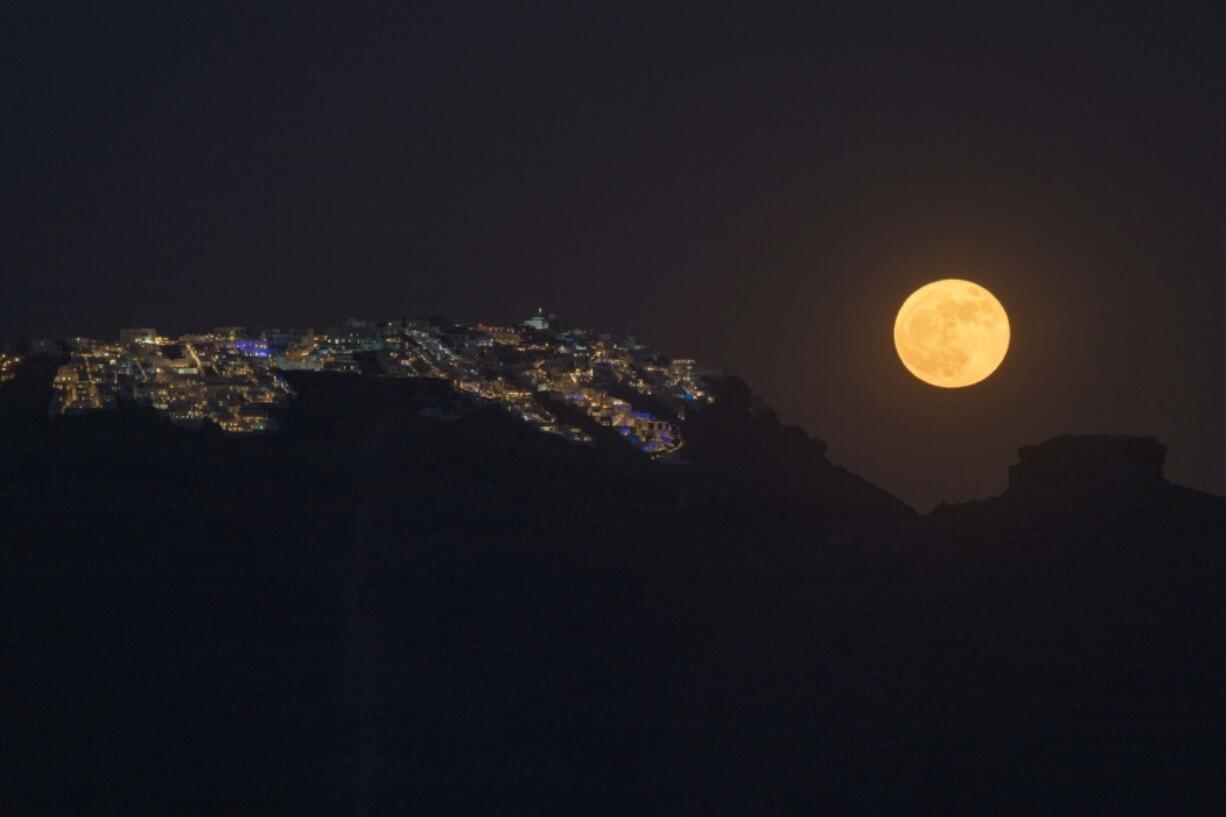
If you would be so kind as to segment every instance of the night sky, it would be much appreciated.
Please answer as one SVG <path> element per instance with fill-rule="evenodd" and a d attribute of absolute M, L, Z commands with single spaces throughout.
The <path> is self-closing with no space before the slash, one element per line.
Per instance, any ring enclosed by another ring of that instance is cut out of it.
<path fill-rule="evenodd" d="M 1226 48 L 1213 3 L 1194 13 L 1019 4 L 1012 10 L 850 10 L 805 3 L 794 11 L 621 4 L 303 6 L 199 4 L 191 11 L 38 3 L 6 6 L 0 31 L 3 149 L 0 153 L 0 336 L 114 335 L 119 326 L 152 325 L 171 333 L 222 324 L 329 325 L 351 316 L 381 319 L 443 313 L 460 320 L 517 321 L 542 306 L 576 325 L 619 332 L 742 375 L 784 418 L 829 441 L 829 456 L 921 508 L 1000 492 L 1017 447 L 1065 432 L 1151 433 L 1169 445 L 1168 477 L 1226 495 Z M 1014 342 L 1002 369 L 979 386 L 947 392 L 921 384 L 898 363 L 890 336 L 896 308 L 915 287 L 938 277 L 969 277 L 996 293 L 1010 313 Z"/>

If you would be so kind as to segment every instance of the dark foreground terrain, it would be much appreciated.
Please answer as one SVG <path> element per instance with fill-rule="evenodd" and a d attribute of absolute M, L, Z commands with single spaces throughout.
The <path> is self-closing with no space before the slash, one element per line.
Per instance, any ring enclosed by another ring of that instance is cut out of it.
<path fill-rule="evenodd" d="M 1163 446 L 1146 438 L 1059 438 L 1022 451 L 1004 496 L 915 516 L 909 507 L 826 460 L 822 444 L 749 409 L 749 393 L 734 379 L 721 385 L 719 403 L 686 423 L 688 466 L 652 463 L 608 435 L 586 450 L 535 432 L 499 411 L 462 403 L 436 382 L 314 375 L 293 380 L 299 395 L 274 437 L 238 439 L 176 429 L 139 410 L 49 420 L 49 373 L 34 368 L 0 388 L 0 525 L 4 614 L 4 813 L 17 815 L 428 814 L 1221 814 L 1226 789 L 1226 501 L 1163 480 Z M 431 406 L 460 416 L 450 421 L 418 413 Z"/>

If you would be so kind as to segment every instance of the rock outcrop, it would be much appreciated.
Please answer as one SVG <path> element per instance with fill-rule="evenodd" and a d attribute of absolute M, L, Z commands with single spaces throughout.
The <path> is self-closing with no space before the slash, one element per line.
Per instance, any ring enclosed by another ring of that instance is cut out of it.
<path fill-rule="evenodd" d="M 1019 449 L 1019 462 L 1009 468 L 1009 486 L 1004 496 L 1010 500 L 1057 495 L 1076 496 L 1149 490 L 1164 484 L 1163 467 L 1167 448 L 1153 437 L 1101 435 L 1062 435 L 1037 445 L 1025 446 Z"/>

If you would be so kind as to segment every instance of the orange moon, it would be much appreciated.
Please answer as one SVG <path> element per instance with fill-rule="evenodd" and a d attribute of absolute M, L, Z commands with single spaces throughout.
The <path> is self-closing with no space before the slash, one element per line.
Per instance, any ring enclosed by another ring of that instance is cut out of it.
<path fill-rule="evenodd" d="M 958 279 L 943 279 L 925 285 L 910 295 L 899 309 L 894 327 L 895 346 L 901 362 L 915 377 L 931 385 L 944 388 L 961 388 L 983 381 L 997 369 L 1006 355 L 1010 341 L 1010 327 L 1007 314 L 999 300 L 985 288 L 970 281 Z"/>

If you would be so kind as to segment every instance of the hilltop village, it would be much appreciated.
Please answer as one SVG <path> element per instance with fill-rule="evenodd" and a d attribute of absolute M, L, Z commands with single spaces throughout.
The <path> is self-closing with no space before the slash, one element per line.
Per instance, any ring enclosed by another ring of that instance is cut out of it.
<path fill-rule="evenodd" d="M 195 428 L 212 422 L 229 434 L 258 434 L 277 430 L 276 411 L 296 396 L 284 372 L 332 372 L 358 377 L 427 378 L 447 381 L 455 391 L 475 401 L 497 405 L 542 432 L 558 435 L 576 445 L 592 445 L 592 436 L 575 425 L 562 422 L 556 413 L 564 406 L 576 408 L 601 425 L 613 429 L 638 451 L 656 458 L 676 454 L 684 445 L 679 425 L 688 410 L 713 401 L 693 360 L 666 357 L 630 337 L 562 326 L 557 317 L 540 312 L 518 325 L 456 324 L 441 318 L 376 322 L 352 319 L 325 330 L 217 327 L 208 332 L 166 337 L 153 328 L 121 329 L 117 342 L 80 338 L 30 341 L 26 354 L 69 354 L 54 378 L 53 416 L 113 409 L 123 400 L 153 407 L 174 424 Z M 20 358 L 7 357 L 0 371 L 14 367 Z"/>

